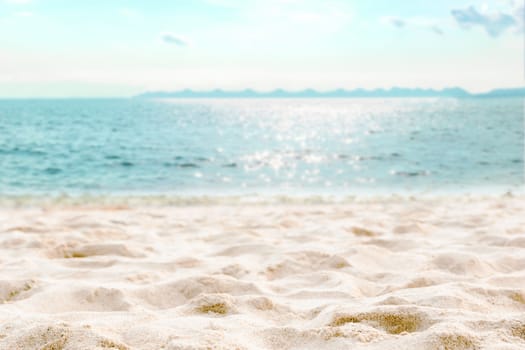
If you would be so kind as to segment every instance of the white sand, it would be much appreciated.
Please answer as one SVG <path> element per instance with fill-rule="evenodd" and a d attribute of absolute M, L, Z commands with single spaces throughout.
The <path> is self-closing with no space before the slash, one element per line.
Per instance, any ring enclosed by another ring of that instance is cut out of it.
<path fill-rule="evenodd" d="M 351 202 L 339 205 L 229 205 L 172 207 L 90 208 L 56 206 L 45 209 L 1 209 L 0 214 L 0 349 L 437 349 L 525 349 L 525 199 L 512 197 L 482 198 L 451 197 L 447 199 L 380 199 Z"/>

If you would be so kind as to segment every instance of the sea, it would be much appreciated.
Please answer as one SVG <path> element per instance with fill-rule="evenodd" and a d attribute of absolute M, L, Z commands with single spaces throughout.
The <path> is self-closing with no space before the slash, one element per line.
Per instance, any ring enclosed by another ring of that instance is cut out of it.
<path fill-rule="evenodd" d="M 130 98 L 126 99 L 82 99 L 0 100 L 0 196 L 110 196 L 114 195 L 211 196 L 348 196 L 372 194 L 503 193 L 524 191 L 524 99 L 510 98 L 349 99 L 345 98 L 301 99 L 163 99 Z"/>

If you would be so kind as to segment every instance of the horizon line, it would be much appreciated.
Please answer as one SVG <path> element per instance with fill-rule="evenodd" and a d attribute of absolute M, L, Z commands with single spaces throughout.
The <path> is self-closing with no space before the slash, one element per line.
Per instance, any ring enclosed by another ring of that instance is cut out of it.
<path fill-rule="evenodd" d="M 186 98 L 299 98 L 409 98 L 426 97 L 424 96 L 395 95 L 387 96 L 325 96 L 330 94 L 339 93 L 354 94 L 359 93 L 368 94 L 389 93 L 393 94 L 398 93 L 404 94 L 413 93 L 432 93 L 437 94 L 442 93 L 457 92 L 462 95 L 448 97 L 487 97 L 496 92 L 520 92 L 525 98 L 525 85 L 511 87 L 497 87 L 481 92 L 474 93 L 467 89 L 457 86 L 452 86 L 441 88 L 406 87 L 394 86 L 387 88 L 382 87 L 374 88 L 355 88 L 349 89 L 345 88 L 323 89 L 308 88 L 298 89 L 285 89 L 281 88 L 267 89 L 246 88 L 240 89 L 224 89 L 220 88 L 202 89 L 185 88 L 174 90 L 149 90 L 133 95 L 95 96 L 86 95 L 58 96 L 20 96 L 6 97 L 0 96 L 0 101 L 4 100 L 46 100 L 69 99 L 125 99 L 148 98 L 148 95 L 161 94 L 194 94 Z M 253 94 L 253 96 L 198 96 L 206 94 L 215 94 L 231 94 L 229 95 L 248 93 Z M 306 93 L 318 95 L 314 96 L 297 95 Z M 438 96 L 426 96 L 429 97 L 447 97 L 446 95 Z M 279 96 L 271 96 L 271 94 L 282 94 Z"/>

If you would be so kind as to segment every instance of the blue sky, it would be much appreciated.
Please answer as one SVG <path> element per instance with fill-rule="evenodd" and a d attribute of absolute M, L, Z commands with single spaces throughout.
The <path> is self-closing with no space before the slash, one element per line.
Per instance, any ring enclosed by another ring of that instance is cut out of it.
<path fill-rule="evenodd" d="M 0 97 L 127 96 L 148 90 L 209 89 L 234 89 L 253 88 L 265 91 L 279 87 L 294 90 L 309 88 L 324 90 L 339 88 L 387 88 L 392 86 L 441 88 L 449 86 L 460 86 L 473 91 L 485 91 L 495 87 L 523 86 L 523 0 L 464 1 L 460 0 L 220 0 L 0 0 Z"/>

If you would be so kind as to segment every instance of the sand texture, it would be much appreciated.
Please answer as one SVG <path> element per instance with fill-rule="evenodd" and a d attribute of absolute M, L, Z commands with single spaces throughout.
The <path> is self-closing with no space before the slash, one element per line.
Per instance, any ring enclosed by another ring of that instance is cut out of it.
<path fill-rule="evenodd" d="M 0 349 L 64 350 L 69 349 L 402 349 L 444 350 L 463 349 L 525 349 L 525 198 L 509 196 L 478 198 L 460 196 L 431 199 L 388 198 L 347 201 L 343 204 L 215 205 L 167 206 L 50 206 L 35 208 L 5 208 L 0 211 Z"/>

